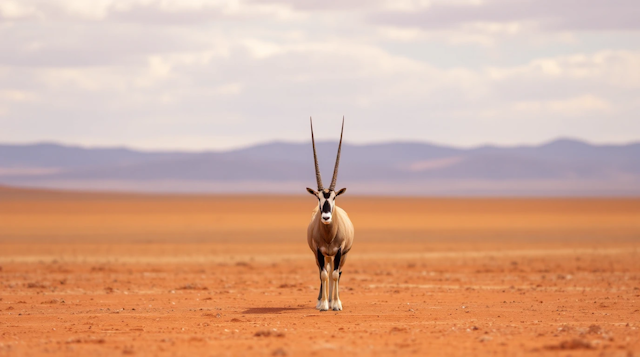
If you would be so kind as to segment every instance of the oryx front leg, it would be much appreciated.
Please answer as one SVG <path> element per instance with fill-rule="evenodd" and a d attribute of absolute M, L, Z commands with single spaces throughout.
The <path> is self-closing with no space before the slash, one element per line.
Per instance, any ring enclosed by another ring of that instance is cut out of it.
<path fill-rule="evenodd" d="M 339 290 L 340 268 L 342 254 L 341 253 L 341 249 L 339 249 L 334 259 L 332 272 L 331 275 L 332 284 L 331 299 L 331 306 L 332 310 L 337 311 L 342 311 L 342 306 L 341 302 L 339 298 Z"/>
<path fill-rule="evenodd" d="M 318 248 L 317 255 L 318 264 L 320 271 L 320 278 L 321 282 L 320 291 L 316 308 L 321 311 L 326 311 L 329 309 L 328 294 L 329 277 L 326 266 L 325 262 L 325 258 L 322 254 Z"/>
<path fill-rule="evenodd" d="M 331 277 L 331 273 L 334 269 L 334 261 L 332 257 L 325 257 L 325 268 L 327 272 L 329 277 L 328 282 L 328 297 L 329 305 L 332 306 L 331 304 L 333 297 L 334 286 L 334 282 L 332 278 Z"/>
<path fill-rule="evenodd" d="M 322 282 L 321 299 L 318 305 L 319 305 L 318 309 L 321 311 L 327 311 L 329 308 L 329 304 L 328 297 L 329 293 L 328 291 L 329 279 L 329 275 L 326 269 L 324 267 L 320 274 Z"/>

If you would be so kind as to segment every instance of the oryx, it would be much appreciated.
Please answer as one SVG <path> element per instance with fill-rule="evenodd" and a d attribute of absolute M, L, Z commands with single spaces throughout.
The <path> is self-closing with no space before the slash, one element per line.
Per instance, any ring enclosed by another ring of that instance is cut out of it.
<path fill-rule="evenodd" d="M 336 197 L 344 193 L 346 188 L 334 191 L 336 185 L 341 151 L 342 136 L 344 125 L 344 118 L 343 118 L 341 135 L 331 184 L 327 190 L 323 186 L 315 146 L 312 121 L 310 117 L 311 125 L 311 134 L 314 157 L 315 168 L 318 191 L 308 188 L 306 190 L 318 199 L 318 204 L 312 214 L 312 218 L 307 230 L 307 238 L 309 246 L 314 254 L 320 273 L 321 285 L 316 308 L 323 312 L 330 308 L 336 311 L 342 310 L 342 305 L 339 296 L 339 282 L 346 256 L 352 246 L 354 238 L 354 228 L 346 212 L 335 204 Z"/>

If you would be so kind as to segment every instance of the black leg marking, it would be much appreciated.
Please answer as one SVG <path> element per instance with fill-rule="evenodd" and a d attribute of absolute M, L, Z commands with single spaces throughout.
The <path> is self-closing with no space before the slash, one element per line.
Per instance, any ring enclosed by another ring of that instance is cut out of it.
<path fill-rule="evenodd" d="M 322 271 L 325 265 L 324 257 L 318 247 L 317 252 L 317 260 L 319 264 L 319 268 L 321 272 Z"/>
<path fill-rule="evenodd" d="M 322 271 L 324 266 L 324 257 L 319 249 L 317 249 L 317 260 L 319 264 L 319 268 L 320 274 L 321 274 Z M 321 300 L 322 294 L 322 280 L 321 275 L 320 276 L 320 282 L 321 282 L 319 291 L 318 300 Z"/>
<path fill-rule="evenodd" d="M 340 265 L 342 253 L 342 251 L 343 250 L 339 249 L 336 254 L 334 260 L 334 271 L 338 270 L 339 272 L 340 268 Z"/>
<path fill-rule="evenodd" d="M 339 282 L 342 274 L 342 271 L 339 271 L 339 278 L 338 280 Z"/>

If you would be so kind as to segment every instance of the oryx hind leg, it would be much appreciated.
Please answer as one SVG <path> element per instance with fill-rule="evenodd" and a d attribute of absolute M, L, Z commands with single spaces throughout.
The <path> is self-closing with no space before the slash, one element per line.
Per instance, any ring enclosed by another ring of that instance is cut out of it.
<path fill-rule="evenodd" d="M 319 292 L 317 300 L 316 309 L 320 309 L 321 300 L 322 294 L 322 280 L 320 277 L 320 285 Z"/>
<path fill-rule="evenodd" d="M 328 274 L 330 275 L 331 273 L 334 269 L 334 259 L 331 257 L 325 257 L 325 266 Z M 328 291 L 328 298 L 329 306 L 331 306 L 332 298 L 333 300 L 334 283 L 333 279 L 329 278 Z"/>
<path fill-rule="evenodd" d="M 334 263 L 331 272 L 331 277 L 333 289 L 331 290 L 332 296 L 331 302 L 330 306 L 332 310 L 337 311 L 342 311 L 342 305 L 339 296 L 339 282 L 341 274 L 341 269 L 342 251 L 343 250 L 339 249 L 334 259 Z"/>

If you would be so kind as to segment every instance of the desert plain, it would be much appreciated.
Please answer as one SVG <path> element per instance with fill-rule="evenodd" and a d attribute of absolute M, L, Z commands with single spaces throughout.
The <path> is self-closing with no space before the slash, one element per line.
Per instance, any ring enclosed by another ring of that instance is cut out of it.
<path fill-rule="evenodd" d="M 306 228 L 316 201 L 312 196 L 262 196 L 150 195 L 62 192 L 0 188 L 0 356 L 112 356 L 116 355 L 151 356 L 280 356 L 483 355 L 640 356 L 640 199 L 574 198 L 439 198 L 339 197 L 338 204 L 348 212 L 356 228 L 356 240 L 341 277 L 342 312 L 314 310 L 320 281 L 313 256 L 306 243 Z"/>

